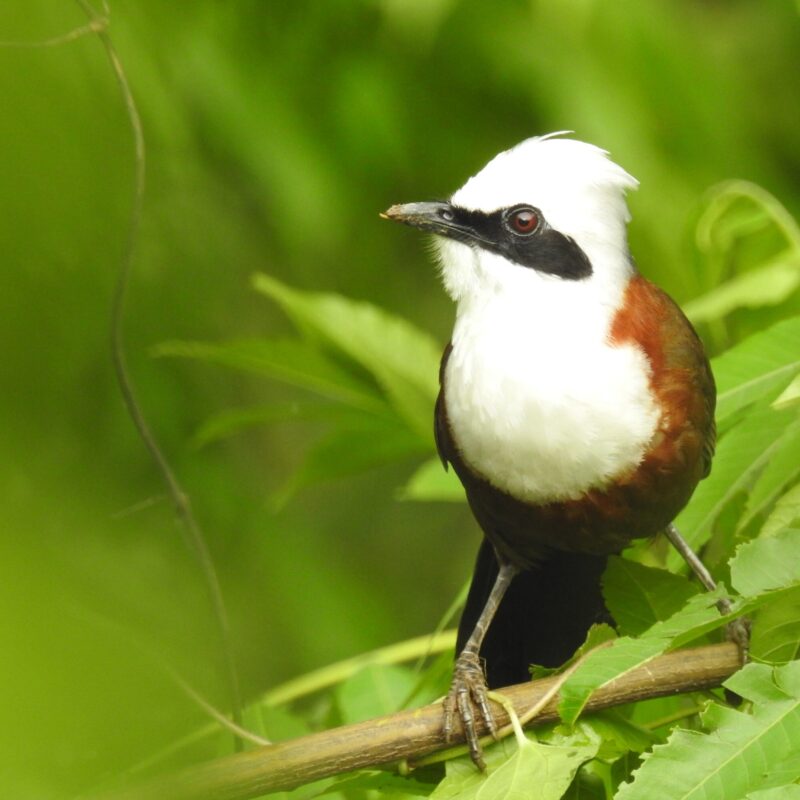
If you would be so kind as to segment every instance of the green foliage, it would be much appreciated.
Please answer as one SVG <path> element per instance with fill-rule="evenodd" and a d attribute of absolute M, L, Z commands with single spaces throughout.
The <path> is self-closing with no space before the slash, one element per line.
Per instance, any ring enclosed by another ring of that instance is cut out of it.
<path fill-rule="evenodd" d="M 435 398 L 438 354 L 431 338 L 406 321 L 365 302 L 357 302 L 334 294 L 304 293 L 284 285 L 277 279 L 261 274 L 254 277 L 255 288 L 279 304 L 296 325 L 302 339 L 241 342 L 219 345 L 191 342 L 168 342 L 155 349 L 156 355 L 198 358 L 237 369 L 251 371 L 312 392 L 320 401 L 282 407 L 239 409 L 216 416 L 196 433 L 195 439 L 203 443 L 241 431 L 254 424 L 273 423 L 284 417 L 316 418 L 330 423 L 331 432 L 311 449 L 301 467 L 272 497 L 279 507 L 301 488 L 327 479 L 338 478 L 430 451 L 432 444 L 431 408 Z"/>
<path fill-rule="evenodd" d="M 747 794 L 744 800 L 796 800 L 800 799 L 800 785 L 794 784 L 785 785 L 758 790 Z"/>
<path fill-rule="evenodd" d="M 732 614 L 722 618 L 715 603 L 727 590 L 707 594 L 678 574 L 618 557 L 611 558 L 602 584 L 606 602 L 623 635 L 608 646 L 590 652 L 561 688 L 560 712 L 563 720 L 573 726 L 594 691 L 664 652 L 700 640 L 741 614 L 755 615 L 753 653 L 760 658 L 791 662 L 798 652 L 797 593 L 800 588 L 800 533 L 790 527 L 800 516 L 797 489 L 800 418 L 794 401 L 775 403 L 800 372 L 800 317 L 792 317 L 747 339 L 713 361 L 720 388 L 720 438 L 712 476 L 703 482 L 677 523 L 685 536 L 698 547 L 711 540 L 717 524 L 732 525 L 742 543 L 727 566 L 736 600 Z M 303 293 L 260 275 L 256 284 L 291 316 L 302 338 L 284 344 L 308 355 L 301 370 L 279 372 L 270 361 L 263 373 L 289 383 L 300 383 L 327 403 L 315 417 L 332 427 L 327 439 L 312 447 L 290 489 L 431 449 L 421 437 L 416 409 L 432 405 L 435 389 L 415 368 L 423 362 L 428 376 L 436 374 L 432 346 L 427 336 L 375 307 L 338 296 Z M 630 776 L 637 755 L 659 739 L 621 717 L 595 725 L 592 751 L 527 741 L 524 746 L 499 745 L 489 750 L 489 777 L 478 775 L 467 760 L 448 762 L 446 778 L 433 791 L 432 797 L 510 797 L 534 783 L 550 798 L 600 785 L 606 796 Z M 751 743 L 745 730 L 751 717 L 714 706 L 697 719 L 702 730 L 677 733 L 636 773 L 636 780 L 619 791 L 644 797 L 663 777 L 657 767 L 665 753 L 701 752 L 741 734 L 741 759 L 759 750 L 760 738 Z M 374 666 L 352 677 L 335 691 L 342 721 L 362 719 L 399 708 L 416 682 L 407 670 Z M 464 491 L 433 455 L 415 471 L 400 494 L 403 499 L 462 501 Z M 237 368 L 253 369 L 254 358 L 242 358 L 242 344 L 215 346 L 173 343 L 160 349 L 161 354 L 202 357 Z M 725 782 L 737 783 L 739 773 L 712 775 L 703 769 L 713 762 L 713 754 L 706 759 L 698 755 L 685 780 L 714 786 L 709 798 Z M 763 782 L 746 784 L 742 793 L 795 780 L 779 758 Z M 218 432 L 235 432 L 264 412 L 237 413 L 223 424 L 215 422 Z M 597 631 L 576 658 L 610 637 Z M 339 392 L 325 379 L 338 375 L 346 376 Z M 435 671 L 438 691 L 446 690 L 446 673 Z M 665 561 L 674 568 L 681 564 L 672 552 Z M 320 377 L 312 375 L 314 364 L 322 365 Z M 268 410 L 265 417 L 271 424 L 278 415 Z M 365 784 L 353 783 L 345 793 Z M 397 439 L 388 433 L 393 423 Z"/>
<path fill-rule="evenodd" d="M 766 520 L 762 529 L 762 535 L 766 536 L 770 536 L 781 530 L 793 522 L 800 521 L 800 485 L 796 485 L 788 491 L 776 502 L 773 510 Z"/>
<path fill-rule="evenodd" d="M 754 659 L 775 664 L 784 663 L 797 658 L 800 653 L 800 590 L 794 589 L 784 596 L 776 599 L 758 613 L 751 640 L 751 649 Z"/>
<path fill-rule="evenodd" d="M 720 280 L 718 285 L 704 294 L 689 301 L 683 309 L 694 323 L 706 323 L 720 320 L 738 309 L 780 305 L 792 297 L 800 286 L 800 228 L 791 215 L 776 198 L 759 186 L 746 181 L 736 180 L 721 184 L 710 191 L 704 211 L 697 225 L 696 236 L 698 247 L 710 263 L 710 267 Z M 766 249 L 766 255 L 762 249 L 754 263 L 750 251 L 759 246 Z"/>
<path fill-rule="evenodd" d="M 351 301 L 337 295 L 299 292 L 264 274 L 258 274 L 253 281 L 256 289 L 279 304 L 294 321 L 301 333 L 305 333 L 312 341 L 318 338 L 323 346 L 328 345 L 370 373 L 381 387 L 398 415 L 414 430 L 425 436 L 430 436 L 430 406 L 437 392 L 436 372 L 440 353 L 433 339 L 407 322 L 368 303 Z"/>
<path fill-rule="evenodd" d="M 792 410 L 778 411 L 769 406 L 757 407 L 723 437 L 718 445 L 712 474 L 698 486 L 691 502 L 678 517 L 676 524 L 686 539 L 697 550 L 710 539 L 715 522 L 737 494 L 746 491 L 767 466 L 772 456 L 782 448 L 787 441 L 794 441 L 798 426 L 797 412 Z M 680 555 L 671 552 L 668 563 L 673 570 L 680 567 Z"/>
<path fill-rule="evenodd" d="M 154 355 L 173 356 L 201 359 L 233 368 L 251 371 L 315 393 L 324 398 L 338 401 L 360 411 L 385 412 L 387 408 L 375 388 L 350 370 L 343 368 L 310 343 L 296 340 L 259 340 L 246 342 L 239 341 L 223 345 L 218 345 L 190 342 L 167 342 L 154 349 Z"/>
<path fill-rule="evenodd" d="M 567 680 L 561 691 L 560 714 L 564 720 L 571 723 L 575 721 L 593 692 L 618 677 L 646 663 L 669 648 L 683 645 L 722 625 L 723 621 L 715 606 L 715 599 L 721 595 L 719 590 L 715 593 L 698 594 L 690 598 L 680 611 L 650 627 L 639 638 L 622 637 L 614 641 L 609 647 L 594 651 Z"/>
<path fill-rule="evenodd" d="M 336 696 L 337 703 L 343 723 L 355 722 L 395 712 L 402 708 L 406 699 L 414 689 L 417 682 L 417 676 L 409 669 L 393 665 L 381 666 L 373 665 L 364 668 L 337 687 Z"/>
<path fill-rule="evenodd" d="M 435 800 L 453 800 L 458 797 L 467 800 L 508 800 L 529 796 L 533 790 L 541 800 L 557 800 L 564 795 L 579 767 L 596 755 L 599 743 L 580 736 L 572 736 L 569 744 L 546 744 L 527 738 L 521 740 L 507 739 L 486 750 L 487 776 L 477 772 L 471 761 L 466 757 L 448 762 L 446 776 L 431 796 Z"/>
<path fill-rule="evenodd" d="M 423 463 L 411 476 L 399 495 L 403 499 L 423 501 L 463 502 L 465 498 L 463 488 L 454 472 L 449 469 L 445 472 L 440 458 L 434 457 Z"/>
<path fill-rule="evenodd" d="M 616 796 L 621 800 L 632 800 L 668 796 L 678 798 L 689 800 L 715 800 L 721 797 L 744 797 L 748 792 L 792 783 L 800 778 L 800 759 L 797 754 L 796 743 L 800 737 L 800 662 L 773 669 L 761 664 L 750 664 L 725 683 L 728 688 L 753 703 L 753 712 L 748 714 L 712 702 L 701 717 L 707 733 L 677 730 L 664 745 L 657 745 L 629 784 L 622 787 Z"/>
<path fill-rule="evenodd" d="M 637 635 L 676 612 L 698 591 L 687 579 L 664 570 L 652 568 L 623 558 L 612 556 L 603 578 L 603 592 L 607 607 L 615 621 L 620 632 L 625 635 Z"/>
<path fill-rule="evenodd" d="M 624 636 L 589 654 L 561 689 L 561 718 L 573 725 L 593 691 L 666 651 L 693 642 L 718 629 L 739 614 L 755 615 L 753 651 L 760 659 L 791 660 L 798 652 L 797 593 L 800 588 L 800 534 L 789 527 L 798 517 L 795 475 L 773 465 L 794 465 L 791 457 L 799 425 L 796 406 L 774 407 L 774 400 L 795 376 L 798 367 L 793 348 L 800 329 L 800 319 L 794 317 L 742 343 L 716 360 L 725 403 L 721 420 L 728 425 L 718 448 L 718 466 L 681 519 L 684 533 L 697 541 L 707 541 L 711 528 L 738 493 L 747 493 L 740 530 L 760 521 L 761 535 L 739 546 L 727 569 L 738 600 L 730 616 L 721 617 L 714 602 L 726 593 L 724 587 L 714 594 L 701 592 L 684 577 L 621 558 L 611 558 L 603 583 L 604 597 Z M 590 788 L 599 779 L 606 792 L 626 779 L 635 763 L 630 757 L 649 748 L 655 736 L 623 718 L 608 718 L 595 722 L 593 750 L 580 750 L 573 742 L 559 749 L 551 744 L 499 745 L 488 751 L 489 777 L 478 775 L 466 760 L 449 762 L 447 776 L 433 792 L 433 797 L 505 797 L 550 774 L 546 796 L 561 797 L 578 785 Z M 381 379 L 358 337 L 371 337 L 384 312 L 339 298 L 312 296 L 306 304 L 300 295 L 272 282 L 269 289 L 303 310 L 297 321 L 304 347 L 329 348 L 348 377 L 364 369 L 375 382 L 374 404 L 393 410 L 398 428 L 411 432 L 414 424 L 394 398 L 407 395 L 406 389 L 398 391 L 399 380 L 413 386 L 413 376 L 396 369 L 391 382 Z M 350 678 L 336 690 L 343 721 L 361 719 L 399 708 L 415 681 L 405 670 L 373 666 Z M 460 499 L 461 493 L 441 479 L 445 474 L 437 460 L 430 459 L 413 475 L 402 496 L 413 499 Z M 348 343 L 325 334 L 333 307 L 338 318 L 348 318 L 354 341 Z M 634 792 L 659 759 L 648 760 L 626 792 Z M 204 349 L 173 344 L 161 351 L 174 355 L 202 353 Z M 669 740 L 668 748 L 683 735 L 702 742 L 716 741 L 711 734 L 685 732 Z M 713 731 L 719 720 L 708 710 L 699 721 Z M 407 351 L 424 338 L 413 334 L 402 336 Z M 710 780 L 702 771 L 704 760 L 697 759 L 697 774 L 687 779 Z M 789 773 L 776 768 L 774 780 L 795 780 Z M 437 672 L 440 692 L 446 688 L 446 675 Z M 766 787 L 763 783 L 748 785 L 747 790 Z M 236 365 L 234 357 L 223 358 L 223 363 Z M 348 407 L 340 392 L 338 404 Z M 370 321 L 360 329 L 358 319 Z M 739 711 L 736 718 L 751 719 Z"/>
<path fill-rule="evenodd" d="M 697 3 L 654 0 L 489 4 L 466 0 L 309 3 L 111 1 L 111 32 L 142 113 L 148 151 L 146 196 L 125 328 L 128 356 L 143 408 L 203 523 L 227 599 L 251 730 L 280 740 L 399 703 L 422 702 L 446 691 L 453 632 L 441 637 L 426 668 L 397 667 L 426 654 L 419 640 L 464 581 L 476 549 L 458 481 L 435 458 L 430 427 L 438 354 L 450 331 L 452 311 L 416 238 L 384 229 L 376 213 L 393 202 L 447 194 L 493 153 L 531 134 L 566 128 L 602 146 L 642 181 L 632 198 L 631 248 L 642 270 L 684 304 L 712 354 L 720 391 L 720 443 L 712 477 L 698 492 L 684 520 L 718 577 L 758 594 L 754 616 L 753 655 L 778 664 L 798 657 L 798 593 L 791 576 L 800 458 L 798 355 L 797 154 L 797 9 L 793 3 Z M 4 276 L 0 302 L 2 361 L 0 479 L 0 633 L 7 644 L 0 668 L 0 764 L 3 795 L 20 800 L 89 796 L 111 775 L 139 776 L 231 752 L 231 739 L 164 675 L 175 671 L 216 706 L 226 705 L 206 593 L 114 385 L 107 331 L 113 272 L 125 243 L 132 162 L 131 139 L 116 83 L 94 33 L 49 47 L 0 47 L 2 185 L 0 223 Z M 576 766 L 559 748 L 598 748 L 565 790 L 567 797 L 608 799 L 673 721 L 701 730 L 697 697 L 653 700 L 570 732 L 540 733 L 540 745 L 503 772 L 507 789 L 552 757 L 555 796 Z M 605 587 L 629 637 L 675 618 L 687 583 L 616 561 Z M 85 24 L 79 4 L 44 0 L 8 0 L 0 5 L 0 40 L 39 44 Z M 439 785 L 437 771 L 419 769 L 406 778 L 370 772 L 282 794 L 288 798 L 426 796 Z M 746 792 L 759 800 L 797 796 L 796 784 Z M 657 547 L 635 551 L 650 566 L 678 566 Z M 770 541 L 765 551 L 743 549 L 729 568 L 735 546 Z M 761 558 L 776 560 L 773 583 L 764 580 Z M 790 782 L 791 768 L 775 764 L 770 776 Z M 351 656 L 380 648 L 374 662 Z"/>
<path fill-rule="evenodd" d="M 800 321 L 795 317 L 780 322 L 768 330 L 758 333 L 714 360 L 712 364 L 717 385 L 717 418 L 720 423 L 726 423 L 731 416 L 741 409 L 777 390 L 784 389 L 800 371 Z"/>

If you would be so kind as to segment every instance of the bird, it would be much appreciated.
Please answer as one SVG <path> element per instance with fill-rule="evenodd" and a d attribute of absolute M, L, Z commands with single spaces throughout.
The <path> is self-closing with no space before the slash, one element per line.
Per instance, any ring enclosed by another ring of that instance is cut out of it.
<path fill-rule="evenodd" d="M 609 555 L 618 554 L 634 540 L 665 533 L 709 590 L 715 582 L 673 524 L 700 480 L 709 474 L 715 445 L 715 382 L 701 340 L 676 303 L 640 272 L 628 249 L 626 196 L 639 182 L 598 147 L 559 132 L 530 138 L 495 156 L 447 200 L 393 205 L 380 216 L 433 234 L 444 289 L 456 305 L 454 329 L 442 356 L 434 418 L 435 445 L 445 469 L 452 468 L 463 485 L 469 506 L 484 535 L 459 628 L 452 685 L 444 701 L 444 736 L 452 741 L 458 719 L 475 765 L 486 768 L 478 735 L 480 724 L 497 736 L 488 689 L 530 679 L 530 665 L 558 666 L 571 657 L 595 622 L 613 622 L 604 604 L 600 583 Z M 738 631 L 742 651 L 747 631 Z"/>

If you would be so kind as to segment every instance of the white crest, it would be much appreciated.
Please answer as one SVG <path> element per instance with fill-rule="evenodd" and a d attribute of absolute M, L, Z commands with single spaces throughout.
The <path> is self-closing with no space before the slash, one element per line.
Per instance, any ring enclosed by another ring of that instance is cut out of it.
<path fill-rule="evenodd" d="M 550 226 L 575 240 L 587 255 L 602 282 L 626 283 L 631 271 L 628 255 L 626 227 L 630 217 L 624 197 L 625 192 L 636 188 L 639 182 L 609 158 L 607 152 L 591 144 L 561 137 L 560 132 L 531 138 L 496 156 L 451 197 L 451 203 L 469 209 L 489 212 L 519 204 L 529 204 L 539 209 Z M 446 239 L 438 239 L 445 286 L 455 301 L 471 290 L 480 292 L 491 287 L 496 267 L 501 259 L 482 257 L 489 254 Z"/>

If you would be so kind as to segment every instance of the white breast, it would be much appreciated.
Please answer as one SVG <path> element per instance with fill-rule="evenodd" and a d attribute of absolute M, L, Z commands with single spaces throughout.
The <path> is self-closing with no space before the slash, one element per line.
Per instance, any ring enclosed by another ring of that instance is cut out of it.
<path fill-rule="evenodd" d="M 600 297 L 594 279 L 578 282 L 540 276 L 542 290 L 530 292 L 530 277 L 516 292 L 514 282 L 459 303 L 451 356 L 446 367 L 445 396 L 449 422 L 462 457 L 468 465 L 495 486 L 520 499 L 536 503 L 579 498 L 587 489 L 601 487 L 639 464 L 657 426 L 659 414 L 649 388 L 649 364 L 643 351 L 634 345 L 612 346 L 608 341 L 609 328 L 621 295 Z"/>

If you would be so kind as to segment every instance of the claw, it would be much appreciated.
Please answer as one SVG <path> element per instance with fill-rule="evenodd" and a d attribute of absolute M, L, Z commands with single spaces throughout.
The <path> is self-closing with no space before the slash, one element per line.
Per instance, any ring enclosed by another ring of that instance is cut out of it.
<path fill-rule="evenodd" d="M 444 711 L 443 732 L 446 741 L 451 741 L 454 734 L 454 719 L 458 714 L 472 760 L 481 771 L 485 770 L 486 766 L 482 756 L 482 749 L 476 723 L 475 708 L 480 712 L 480 717 L 493 737 L 497 739 L 497 727 L 489 705 L 487 685 L 480 662 L 477 656 L 471 653 L 463 653 L 456 662 L 451 689 L 444 701 Z"/>
<path fill-rule="evenodd" d="M 749 653 L 751 629 L 751 624 L 749 619 L 744 617 L 735 620 L 728 624 L 726 628 L 726 635 L 729 640 L 735 643 L 738 647 L 742 664 L 746 664 L 749 659 Z"/>
<path fill-rule="evenodd" d="M 749 619 L 745 617 L 741 617 L 729 623 L 726 627 L 726 636 L 728 640 L 734 642 L 738 647 L 742 664 L 746 664 L 749 659 L 749 654 L 751 630 L 751 623 Z M 727 598 L 723 598 L 716 603 L 719 610 L 723 615 L 729 613 L 732 609 L 731 601 Z"/>

